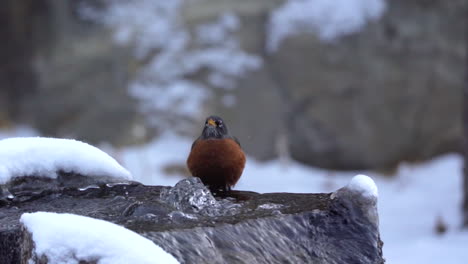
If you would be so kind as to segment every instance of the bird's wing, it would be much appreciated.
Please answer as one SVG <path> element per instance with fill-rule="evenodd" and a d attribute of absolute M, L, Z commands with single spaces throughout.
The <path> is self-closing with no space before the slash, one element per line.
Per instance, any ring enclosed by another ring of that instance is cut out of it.
<path fill-rule="evenodd" d="M 192 151 L 194 147 L 199 140 L 200 139 L 196 139 L 193 143 L 191 147 L 191 149 Z"/>
<path fill-rule="evenodd" d="M 234 136 L 232 136 L 232 139 L 241 147 L 242 147 L 238 139 Z"/>

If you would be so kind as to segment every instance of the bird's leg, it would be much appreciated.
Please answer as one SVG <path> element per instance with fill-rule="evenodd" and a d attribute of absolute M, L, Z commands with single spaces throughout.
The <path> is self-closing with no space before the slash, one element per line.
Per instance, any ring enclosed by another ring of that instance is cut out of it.
<path fill-rule="evenodd" d="M 212 194 L 212 195 L 216 196 L 219 190 L 219 189 L 216 188 L 212 186 L 207 186 L 210 191 Z"/>
<path fill-rule="evenodd" d="M 214 191 L 212 192 L 214 196 L 218 196 L 223 198 L 227 196 L 231 190 L 230 186 L 226 185 L 224 185 L 219 187 Z"/>
<path fill-rule="evenodd" d="M 221 187 L 221 191 L 226 194 L 226 193 L 230 191 L 230 187 L 228 185 L 224 185 Z"/>

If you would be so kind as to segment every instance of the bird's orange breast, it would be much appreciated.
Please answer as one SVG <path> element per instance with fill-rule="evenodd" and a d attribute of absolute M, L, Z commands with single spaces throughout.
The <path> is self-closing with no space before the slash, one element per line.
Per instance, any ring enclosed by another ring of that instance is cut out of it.
<path fill-rule="evenodd" d="M 242 173 L 246 162 L 245 154 L 239 145 L 233 139 L 206 139 L 202 140 L 197 140 L 194 144 L 187 161 L 188 167 L 193 176 L 200 178 L 204 184 L 214 188 L 229 188 L 235 185 Z"/>

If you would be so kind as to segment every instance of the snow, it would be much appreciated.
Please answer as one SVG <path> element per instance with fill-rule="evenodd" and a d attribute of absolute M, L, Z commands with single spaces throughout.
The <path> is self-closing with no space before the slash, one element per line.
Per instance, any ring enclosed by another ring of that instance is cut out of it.
<path fill-rule="evenodd" d="M 267 50 L 272 53 L 277 50 L 283 40 L 290 36 L 305 33 L 316 33 L 320 39 L 326 42 L 332 41 L 343 35 L 348 35 L 359 31 L 370 21 L 376 20 L 381 17 L 386 8 L 385 0 L 288 0 L 281 6 L 272 12 L 267 31 L 268 31 Z"/>
<path fill-rule="evenodd" d="M 82 142 L 70 139 L 45 138 L 41 137 L 19 137 L 0 140 L 0 184 L 8 182 L 11 178 L 21 176 L 36 176 L 56 178 L 59 171 L 68 172 L 73 172 L 88 176 L 106 176 L 127 179 L 132 179 L 131 174 L 111 157 L 107 154 L 97 148 Z"/>
<path fill-rule="evenodd" d="M 347 188 L 356 192 L 361 193 L 364 197 L 371 198 L 377 198 L 378 196 L 378 189 L 374 181 L 369 177 L 365 175 L 360 174 L 355 176 L 354 176 L 350 182 L 347 186 Z"/>
<path fill-rule="evenodd" d="M 402 163 L 394 175 L 390 176 L 371 171 L 352 171 L 348 172 L 325 170 L 303 165 L 292 161 L 287 166 L 279 161 L 260 162 L 248 157 L 245 170 L 240 180 L 234 189 L 259 192 L 281 192 L 310 193 L 333 192 L 349 183 L 355 175 L 364 174 L 372 178 L 378 188 L 378 205 L 381 235 L 384 242 L 383 252 L 388 263 L 405 264 L 424 263 L 428 264 L 443 263 L 460 264 L 465 263 L 468 258 L 466 247 L 468 243 L 468 232 L 461 230 L 462 173 L 463 161 L 460 155 L 450 154 L 419 164 Z M 183 168 L 193 139 L 166 135 L 160 140 L 156 140 L 147 145 L 122 150 L 118 155 L 123 157 L 123 163 L 135 175 L 136 179 L 146 184 L 173 185 L 186 176 L 182 173 L 169 176 L 163 171 L 166 164 L 180 164 Z M 355 183 L 365 183 L 365 190 L 377 196 L 377 188 L 366 178 L 359 176 Z M 434 230 L 438 218 L 440 217 L 449 229 L 444 235 L 437 235 Z"/>
<path fill-rule="evenodd" d="M 35 252 L 39 257 L 43 255 L 47 256 L 48 263 L 52 264 L 73 263 L 81 263 L 80 261 L 95 262 L 101 264 L 124 264 L 131 263 L 150 264 L 165 263 L 163 264 L 179 263 L 174 257 L 152 242 L 136 233 L 118 225 L 106 221 L 78 215 L 68 214 L 62 214 L 46 212 L 37 212 L 35 213 L 26 213 L 22 215 L 20 221 L 32 235 L 32 238 L 35 244 Z"/>
<path fill-rule="evenodd" d="M 232 89 L 235 85 L 236 80 L 248 72 L 259 68 L 262 63 L 260 57 L 246 52 L 241 49 L 235 34 L 241 26 L 241 21 L 235 14 L 227 12 L 221 15 L 212 21 L 192 27 L 189 22 L 184 21 L 182 13 L 184 4 L 188 0 L 170 0 L 113 1 L 107 0 L 108 8 L 103 11 L 98 11 L 92 8 L 84 6 L 80 9 L 81 16 L 101 23 L 114 30 L 116 44 L 130 46 L 134 52 L 135 58 L 140 61 L 145 61 L 144 66 L 139 69 L 129 86 L 129 93 L 141 103 L 141 112 L 145 114 L 152 125 L 161 129 L 173 130 L 165 126 L 168 122 L 162 118 L 176 119 L 197 118 L 201 116 L 206 101 L 215 98 L 211 88 Z M 206 77 L 192 78 L 197 72 L 203 72 Z"/>
<path fill-rule="evenodd" d="M 228 42 L 229 45 L 236 45 L 235 41 L 232 39 L 231 32 L 238 30 L 241 25 L 239 18 L 232 13 L 226 13 L 213 23 L 208 23 L 197 26 L 196 31 L 197 40 L 200 44 L 207 45 L 217 45 L 222 44 Z"/>
<path fill-rule="evenodd" d="M 173 108 L 178 115 L 189 116 L 199 111 L 202 102 L 209 96 L 209 92 L 207 91 L 198 83 L 186 80 L 174 80 L 164 86 L 155 86 L 155 84 L 141 83 L 137 82 L 132 84 L 130 91 L 133 97 L 141 100 L 141 111 L 150 115 L 156 111 L 162 112 L 167 110 Z M 161 120 L 156 120 L 151 123 L 156 123 Z M 153 99 L 157 97 L 157 101 Z"/>

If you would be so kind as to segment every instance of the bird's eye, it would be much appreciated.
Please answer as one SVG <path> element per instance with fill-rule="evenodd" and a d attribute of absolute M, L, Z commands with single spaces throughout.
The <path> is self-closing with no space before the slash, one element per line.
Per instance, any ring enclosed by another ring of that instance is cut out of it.
<path fill-rule="evenodd" d="M 223 125 L 222 121 L 216 121 L 216 125 L 219 127 L 222 127 Z"/>

